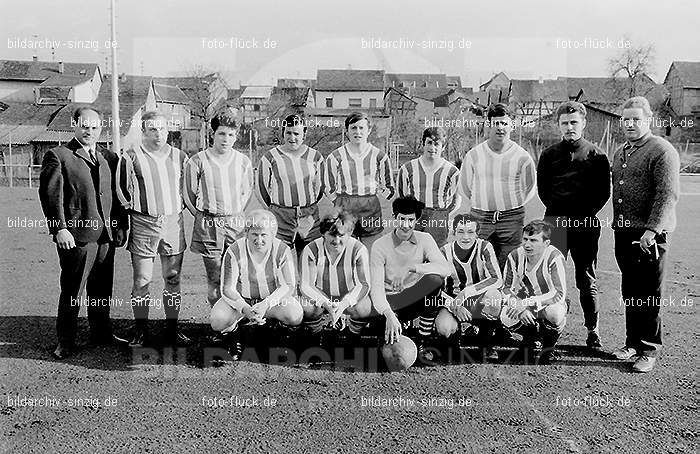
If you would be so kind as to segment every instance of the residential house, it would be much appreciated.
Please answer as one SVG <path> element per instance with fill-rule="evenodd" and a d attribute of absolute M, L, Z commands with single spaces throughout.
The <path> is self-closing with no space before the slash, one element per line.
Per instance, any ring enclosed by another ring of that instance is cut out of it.
<path fill-rule="evenodd" d="M 54 62 L 39 61 L 36 57 L 31 61 L 7 60 L 0 60 L 0 99 L 6 102 L 23 102 L 41 104 L 65 104 L 73 102 L 89 103 L 94 102 L 99 92 L 102 81 L 102 76 L 98 65 L 90 63 Z"/>
<path fill-rule="evenodd" d="M 268 114 L 268 107 L 272 93 L 273 86 L 246 86 L 240 97 L 241 104 L 243 108 L 244 124 L 251 124 L 259 120 L 262 120 L 266 118 Z"/>
<path fill-rule="evenodd" d="M 306 79 L 284 78 L 278 78 L 276 87 L 281 88 L 314 88 L 316 84 L 316 80 L 312 79 Z"/>
<path fill-rule="evenodd" d="M 504 72 L 500 72 L 495 74 L 487 81 L 479 86 L 479 92 L 486 92 L 490 90 L 496 89 L 503 88 L 507 89 L 510 85 L 510 80 Z"/>
<path fill-rule="evenodd" d="M 676 115 L 687 115 L 696 116 L 700 115 L 700 61 L 696 62 L 674 61 L 669 68 L 664 81 L 664 85 L 670 94 L 670 105 Z"/>
<path fill-rule="evenodd" d="M 317 108 L 338 109 L 384 109 L 384 70 L 360 70 L 348 69 L 344 70 L 326 69 L 318 69 L 317 74 L 317 81 L 315 91 L 315 104 Z"/>

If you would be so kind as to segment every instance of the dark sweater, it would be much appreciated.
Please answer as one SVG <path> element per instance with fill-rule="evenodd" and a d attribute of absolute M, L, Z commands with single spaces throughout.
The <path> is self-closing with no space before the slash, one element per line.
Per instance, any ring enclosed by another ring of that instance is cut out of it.
<path fill-rule="evenodd" d="M 676 224 L 675 207 L 679 197 L 679 185 L 680 161 L 678 152 L 669 142 L 662 138 L 649 133 L 633 144 L 627 143 L 616 151 L 613 161 L 613 185 L 614 229 L 648 229 L 657 233 L 674 231 Z"/>
<path fill-rule="evenodd" d="M 537 171 L 537 183 L 539 196 L 546 208 L 546 216 L 564 216 L 578 218 L 595 216 L 605 204 L 610 196 L 610 166 L 607 156 L 594 144 L 582 138 L 574 142 L 562 141 L 544 150 L 539 160 Z"/>

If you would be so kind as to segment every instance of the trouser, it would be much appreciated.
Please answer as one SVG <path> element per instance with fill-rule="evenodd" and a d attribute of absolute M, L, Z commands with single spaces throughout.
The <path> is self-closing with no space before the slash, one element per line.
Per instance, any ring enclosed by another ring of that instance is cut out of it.
<path fill-rule="evenodd" d="M 450 210 L 446 209 L 424 208 L 421 217 L 416 224 L 416 230 L 425 232 L 430 234 L 437 243 L 438 247 L 442 247 L 446 244 L 449 230 L 449 221 L 448 217 Z"/>
<path fill-rule="evenodd" d="M 377 235 L 383 232 L 384 228 L 382 220 L 382 213 L 380 201 L 375 194 L 369 195 L 350 195 L 340 193 L 333 203 L 336 208 L 345 210 L 352 214 L 356 219 L 353 236 L 359 239 Z"/>
<path fill-rule="evenodd" d="M 489 241 L 493 247 L 500 267 L 504 268 L 507 258 L 511 251 L 521 246 L 525 212 L 524 207 L 520 207 L 504 211 L 484 211 L 472 207 L 471 214 L 479 220 L 479 238 Z"/>
<path fill-rule="evenodd" d="M 74 345 L 77 332 L 77 322 L 81 304 L 86 304 L 92 340 L 98 340 L 110 338 L 112 334 L 110 319 L 110 302 L 112 294 L 114 259 L 115 249 L 113 243 L 80 243 L 76 242 L 76 246 L 70 249 L 63 249 L 57 248 L 61 271 L 60 278 L 60 293 L 58 306 L 56 326 L 58 341 L 62 346 L 70 346 Z M 85 299 L 79 298 L 83 290 L 87 291 Z"/>
<path fill-rule="evenodd" d="M 442 277 L 436 274 L 429 274 L 423 276 L 412 286 L 399 293 L 387 296 L 388 303 L 400 321 L 404 323 L 419 317 L 419 335 L 426 336 L 432 332 L 435 319 L 439 310 L 442 305 L 437 303 L 443 285 L 443 281 Z M 385 319 L 382 324 L 382 331 L 385 327 Z"/>
<path fill-rule="evenodd" d="M 567 258 L 570 251 L 574 265 L 576 286 L 579 291 L 580 302 L 584 317 L 584 325 L 590 331 L 597 331 L 599 319 L 598 291 L 596 281 L 596 272 L 598 248 L 601 231 L 600 224 L 596 218 L 588 218 L 594 221 L 590 227 L 582 228 L 571 227 L 571 223 L 581 220 L 569 218 L 549 216 L 545 215 L 545 219 L 553 225 L 551 240 L 551 244 L 557 247 Z"/>
<path fill-rule="evenodd" d="M 638 244 L 632 244 L 633 241 L 639 241 L 645 230 L 615 230 L 615 254 L 618 265 L 621 271 L 621 287 L 622 301 L 625 307 L 626 331 L 626 337 L 625 346 L 634 348 L 643 354 L 654 357 L 658 355 L 662 344 L 660 308 L 665 263 L 668 246 L 666 233 L 658 234 L 656 238 L 658 257 L 643 252 Z"/>

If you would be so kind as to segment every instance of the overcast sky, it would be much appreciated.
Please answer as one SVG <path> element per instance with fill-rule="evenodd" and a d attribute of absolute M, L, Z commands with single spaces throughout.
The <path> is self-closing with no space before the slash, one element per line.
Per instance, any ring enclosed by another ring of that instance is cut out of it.
<path fill-rule="evenodd" d="M 606 76 L 607 59 L 618 52 L 625 36 L 634 44 L 655 44 L 656 62 L 652 77 L 661 83 L 672 60 L 700 60 L 700 36 L 697 20 L 700 15 L 700 1 L 639 1 L 583 0 L 568 2 L 549 0 L 513 2 L 344 0 L 267 2 L 263 1 L 211 1 L 118 0 L 117 15 L 120 72 L 151 75 L 175 75 L 191 72 L 195 64 L 224 72 L 231 83 L 271 84 L 276 77 L 314 77 L 318 68 L 384 69 L 390 72 L 441 72 L 462 76 L 464 85 L 477 86 L 495 72 L 503 70 L 511 77 Z M 109 0 L 59 1 L 22 0 L 4 3 L 0 21 L 0 58 L 52 60 L 51 49 L 25 47 L 55 42 L 55 60 L 95 62 L 104 67 L 109 37 Z"/>

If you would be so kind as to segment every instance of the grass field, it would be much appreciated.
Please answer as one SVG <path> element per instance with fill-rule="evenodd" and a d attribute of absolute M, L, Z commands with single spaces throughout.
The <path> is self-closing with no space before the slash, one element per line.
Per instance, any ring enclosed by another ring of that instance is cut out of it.
<path fill-rule="evenodd" d="M 537 366 L 450 364 L 412 368 L 402 373 L 357 372 L 344 367 L 318 369 L 244 361 L 218 368 L 208 367 L 201 345 L 180 352 L 129 351 L 87 346 L 64 363 L 52 360 L 47 351 L 55 341 L 55 319 L 59 272 L 56 251 L 43 227 L 15 227 L 17 222 L 42 219 L 36 190 L 0 188 L 1 255 L 0 302 L 0 451 L 9 453 L 44 452 L 307 452 L 318 453 L 371 452 L 618 453 L 697 452 L 698 443 L 698 305 L 700 301 L 700 240 L 700 177 L 684 177 L 678 213 L 679 227 L 672 237 L 667 272 L 667 306 L 663 310 L 664 353 L 658 367 L 649 375 L 629 374 L 627 365 L 582 350 L 585 334 L 570 261 L 567 270 L 573 303 L 566 329 L 560 341 L 564 361 L 553 366 Z M 612 232 L 605 228 L 600 242 L 599 269 L 602 338 L 607 350 L 620 346 L 624 338 L 624 311 L 619 302 L 619 276 L 613 254 Z M 199 257 L 187 251 L 183 271 L 183 323 L 188 334 L 200 339 L 209 334 L 203 266 Z M 128 253 L 122 249 L 117 254 L 113 315 L 118 332 L 127 332 L 132 316 L 127 302 L 132 278 Z M 544 208 L 535 201 L 528 206 L 528 220 L 541 216 Z M 82 317 L 80 339 L 87 340 L 87 321 Z M 162 279 L 156 278 L 152 290 L 156 295 L 162 288 Z M 42 399 L 43 406 L 29 406 L 25 399 Z M 151 316 L 163 319 L 162 310 L 155 309 Z M 612 217 L 609 204 L 601 217 Z"/>

